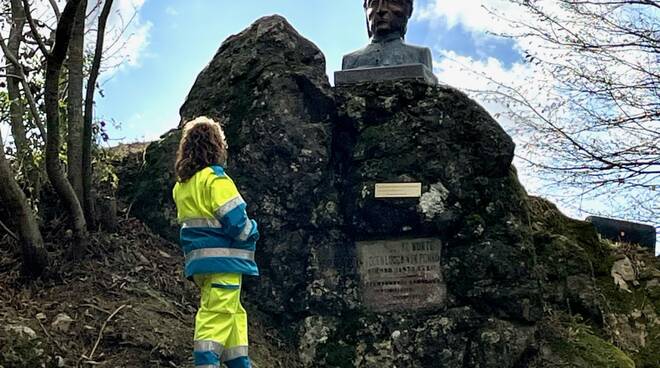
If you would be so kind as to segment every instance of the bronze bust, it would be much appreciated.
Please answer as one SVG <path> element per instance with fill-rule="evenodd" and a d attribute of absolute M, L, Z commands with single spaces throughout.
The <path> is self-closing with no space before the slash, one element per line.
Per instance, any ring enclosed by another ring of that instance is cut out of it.
<path fill-rule="evenodd" d="M 368 33 L 371 39 L 370 45 L 344 56 L 342 62 L 342 70 L 412 64 L 422 64 L 432 71 L 432 57 L 429 48 L 410 45 L 404 42 L 408 21 L 412 15 L 413 7 L 413 0 L 364 0 L 363 6 L 366 14 Z"/>

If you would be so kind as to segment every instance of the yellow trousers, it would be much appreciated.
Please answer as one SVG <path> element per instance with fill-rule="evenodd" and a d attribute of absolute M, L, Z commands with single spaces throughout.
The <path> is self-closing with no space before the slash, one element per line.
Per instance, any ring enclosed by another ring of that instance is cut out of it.
<path fill-rule="evenodd" d="M 241 274 L 220 273 L 199 275 L 194 277 L 196 284 L 200 287 L 201 295 L 200 307 L 196 316 L 194 342 L 195 368 L 220 368 L 223 363 L 230 368 L 250 368 L 251 366 L 248 356 L 248 338 L 247 315 L 240 301 L 241 281 Z"/>

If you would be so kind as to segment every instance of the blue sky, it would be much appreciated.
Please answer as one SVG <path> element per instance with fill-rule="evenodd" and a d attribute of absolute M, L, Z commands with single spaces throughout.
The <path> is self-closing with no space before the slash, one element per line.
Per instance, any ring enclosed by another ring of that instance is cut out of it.
<path fill-rule="evenodd" d="M 140 6 L 136 23 L 146 33 L 141 46 L 134 51 L 132 65 L 126 65 L 111 75 L 101 79 L 104 98 L 97 99 L 97 117 L 120 124 L 120 129 L 110 129 L 111 139 L 126 142 L 154 139 L 178 124 L 178 110 L 198 74 L 211 59 L 224 39 L 244 29 L 261 16 L 273 14 L 283 15 L 304 36 L 316 44 L 325 53 L 328 75 L 340 68 L 341 56 L 368 43 L 361 0 L 266 0 L 249 2 L 206 0 L 146 0 L 143 4 L 138 0 L 135 6 Z M 503 41 L 468 28 L 462 23 L 436 13 L 410 22 L 407 42 L 428 46 L 434 50 L 434 58 L 439 61 L 443 56 L 435 50 L 446 50 L 477 60 L 497 58 L 505 69 L 521 59 L 511 41 Z M 417 17 L 435 4 L 433 0 L 419 0 L 415 3 Z"/>

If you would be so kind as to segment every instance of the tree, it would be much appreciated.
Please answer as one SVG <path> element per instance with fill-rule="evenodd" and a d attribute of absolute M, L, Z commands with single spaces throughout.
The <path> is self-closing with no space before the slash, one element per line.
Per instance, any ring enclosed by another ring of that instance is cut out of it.
<path fill-rule="evenodd" d="M 523 9 L 523 16 L 515 17 L 491 9 L 492 13 L 508 23 L 510 31 L 502 35 L 517 40 L 531 69 L 529 77 L 517 85 L 502 82 L 486 76 L 492 87 L 478 92 L 485 100 L 497 102 L 505 108 L 503 114 L 512 121 L 518 132 L 524 135 L 523 159 L 549 182 L 576 196 L 600 199 L 620 212 L 644 221 L 657 221 L 660 210 L 660 142 L 660 2 L 647 0 L 612 0 L 608 1 L 568 0 L 509 0 Z"/>
<path fill-rule="evenodd" d="M 7 84 L 7 91 L 10 102 L 10 123 L 12 130 L 12 134 L 19 157 L 24 158 L 28 151 L 28 147 L 26 131 L 23 120 L 24 110 L 20 90 L 21 78 L 20 65 L 16 65 L 6 58 Z M 20 0 L 11 0 L 11 6 L 12 22 L 9 37 L 7 41 L 7 50 L 14 55 L 19 55 L 20 46 L 23 36 L 22 34 L 26 19 Z"/>
<path fill-rule="evenodd" d="M 94 92 L 96 88 L 96 81 L 98 78 L 101 67 L 101 59 L 103 56 L 103 46 L 105 34 L 105 30 L 112 5 L 113 0 L 106 0 L 99 16 L 98 27 L 96 35 L 96 46 L 94 52 L 94 57 L 87 82 L 87 88 L 85 92 L 85 114 L 83 120 L 84 127 L 82 141 L 83 142 L 82 151 L 83 189 L 83 195 L 84 199 L 86 216 L 88 221 L 92 221 L 94 210 L 94 199 L 91 194 L 92 186 L 92 120 L 94 112 Z"/>
<path fill-rule="evenodd" d="M 87 0 L 81 0 L 75 18 L 72 30 L 68 53 L 67 70 L 68 68 L 67 109 L 67 177 L 73 188 L 80 203 L 83 203 L 83 102 L 83 76 L 84 53 L 85 23 L 87 4 Z"/>
<path fill-rule="evenodd" d="M 8 72 L 7 77 L 8 94 L 12 103 L 10 121 L 15 144 L 17 145 L 17 150 L 21 150 L 18 146 L 23 146 L 27 145 L 27 139 L 23 117 L 24 108 L 21 104 L 21 94 L 17 87 L 16 83 L 20 83 L 23 88 L 23 94 L 26 98 L 33 121 L 40 133 L 42 139 L 46 140 L 46 131 L 41 118 L 37 104 L 37 100 L 33 94 L 26 74 L 20 61 L 19 51 L 21 43 L 23 39 L 23 29 L 26 19 L 25 11 L 20 0 L 11 0 L 11 27 L 10 36 L 7 43 L 0 36 L 0 48 L 2 49 L 6 62 Z"/>
<path fill-rule="evenodd" d="M 10 103 L 3 107 L 2 123 L 10 122 L 14 145 L 24 153 L 13 155 L 16 160 L 24 155 L 35 155 L 26 161 L 33 161 L 42 150 L 40 142 L 27 140 L 24 145 L 26 133 L 34 134 L 34 128 L 38 129 L 38 134 L 46 144 L 46 170 L 51 183 L 72 221 L 74 230 L 74 242 L 68 252 L 75 257 L 82 255 L 86 243 L 87 231 L 85 218 L 93 219 L 93 199 L 91 195 L 94 93 L 104 56 L 104 36 L 113 1 L 98 1 L 87 10 L 87 0 L 69 0 L 61 13 L 56 1 L 48 1 L 55 16 L 43 15 L 44 19 L 34 19 L 28 0 L 11 0 L 11 3 L 3 4 L 3 18 L 9 14 L 10 34 L 7 41 L 0 35 L 0 45 L 7 67 L 8 92 L 2 91 Z M 8 209 L 17 214 L 20 239 L 22 243 L 26 268 L 32 270 L 43 269 L 48 261 L 35 216 L 30 205 L 15 178 L 19 172 L 22 184 L 33 185 L 34 178 L 25 177 L 25 168 L 19 161 L 6 158 L 3 150 L 0 162 L 0 179 L 9 184 L 0 190 L 0 195 L 8 204 Z M 85 92 L 84 109 L 83 102 L 84 72 L 91 55 L 85 55 L 85 35 L 96 30 L 96 43 Z M 60 121 L 67 123 L 67 175 L 61 164 Z M 98 29 L 85 29 L 86 20 L 98 17 Z M 114 44 L 120 40 L 128 26 L 124 24 L 120 32 L 115 34 Z M 48 133 L 44 126 L 41 108 L 45 111 Z M 66 115 L 62 115 L 61 102 L 66 104 Z M 66 77 L 62 77 L 62 67 L 66 67 Z M 25 24 L 29 25 L 29 33 L 24 32 Z M 3 142 L 0 136 L 0 149 Z"/>
<path fill-rule="evenodd" d="M 20 86 L 22 85 L 35 123 L 44 136 L 45 131 L 41 122 L 35 99 L 32 93 L 18 56 L 23 36 L 23 29 L 26 19 L 25 13 L 20 0 L 11 0 L 12 23 L 9 38 L 7 44 L 0 36 L 0 46 L 6 59 L 7 81 L 7 92 L 10 102 L 10 123 L 19 161 L 31 156 L 24 123 L 24 109 L 21 95 Z M 8 211 L 14 215 L 17 221 L 20 236 L 16 239 L 21 243 L 23 263 L 23 268 L 28 275 L 40 275 L 48 266 L 48 257 L 37 221 L 24 193 L 18 184 L 12 169 L 5 156 L 5 149 L 3 137 L 0 132 L 0 179 L 3 184 L 0 188 L 0 198 Z"/>
<path fill-rule="evenodd" d="M 55 36 L 55 42 L 50 52 L 39 35 L 35 24 L 32 18 L 27 0 L 23 0 L 24 9 L 32 32 L 46 59 L 46 73 L 44 85 L 44 101 L 47 123 L 46 156 L 46 170 L 50 181 L 57 194 L 66 207 L 73 224 L 74 242 L 71 248 L 71 256 L 80 257 L 85 249 L 87 241 L 87 231 L 85 218 L 82 208 L 75 191 L 65 175 L 61 165 L 59 155 L 61 147 L 59 129 L 60 120 L 59 105 L 59 88 L 61 68 L 67 53 L 76 17 L 81 0 L 68 0 L 58 20 Z"/>
<path fill-rule="evenodd" d="M 0 198 L 9 211 L 17 219 L 20 236 L 18 240 L 20 241 L 22 251 L 23 267 L 27 274 L 32 275 L 39 275 L 45 270 L 48 264 L 48 257 L 40 231 L 35 217 L 22 190 L 14 178 L 12 169 L 6 159 L 4 151 L 4 143 L 0 131 L 0 179 L 3 183 L 0 187 Z"/>

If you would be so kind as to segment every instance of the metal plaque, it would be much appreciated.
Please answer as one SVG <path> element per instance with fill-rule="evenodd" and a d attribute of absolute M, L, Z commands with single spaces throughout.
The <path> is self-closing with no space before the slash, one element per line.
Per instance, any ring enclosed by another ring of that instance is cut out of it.
<path fill-rule="evenodd" d="M 358 264 L 358 270 L 360 277 L 360 286 L 363 304 L 373 310 L 378 311 L 408 310 L 426 309 L 445 305 L 446 299 L 446 285 L 442 276 L 441 263 L 441 240 L 434 238 L 419 238 L 417 239 L 368 241 L 357 242 Z"/>
<path fill-rule="evenodd" d="M 421 197 L 422 183 L 376 183 L 375 186 L 375 198 L 412 198 Z"/>

